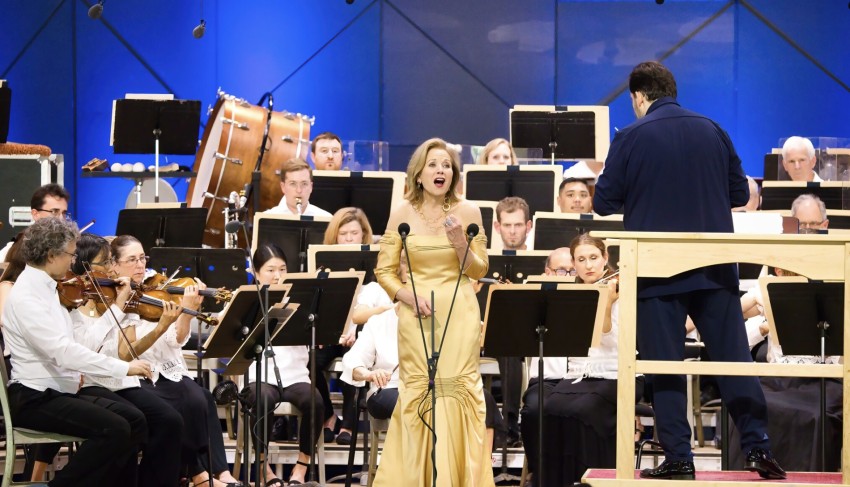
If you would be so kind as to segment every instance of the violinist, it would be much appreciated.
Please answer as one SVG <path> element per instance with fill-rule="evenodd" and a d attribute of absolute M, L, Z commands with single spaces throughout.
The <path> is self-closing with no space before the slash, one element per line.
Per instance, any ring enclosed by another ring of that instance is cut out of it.
<path fill-rule="evenodd" d="M 16 426 L 86 438 L 64 468 L 56 472 L 51 486 L 114 485 L 135 485 L 136 451 L 147 435 L 146 421 L 141 411 L 124 403 L 77 394 L 81 374 L 118 379 L 125 376 L 150 376 L 150 364 L 140 360 L 126 362 L 94 352 L 75 341 L 70 316 L 58 301 L 56 280 L 65 276 L 76 257 L 76 242 L 79 234 L 75 224 L 58 218 L 42 218 L 25 231 L 22 250 L 27 265 L 11 290 L 5 304 L 2 317 L 7 344 L 11 352 L 12 374 L 9 389 L 10 409 Z"/>
<path fill-rule="evenodd" d="M 267 463 L 264 470 L 265 480 L 261 485 L 268 486 L 296 485 L 304 483 L 311 452 L 314 446 L 310 444 L 311 405 L 311 393 L 314 398 L 317 418 L 323 417 L 324 409 L 321 398 L 315 387 L 311 387 L 308 365 L 309 357 L 308 348 L 304 346 L 275 346 L 273 361 L 267 359 L 263 370 L 278 366 L 280 373 L 281 388 L 274 379 L 270 379 L 270 384 L 263 384 L 261 390 L 262 397 L 267 412 L 266 423 L 270 434 L 273 421 L 273 412 L 277 403 L 286 401 L 293 404 L 302 414 L 299 424 L 299 450 L 296 464 L 293 468 L 288 485 L 279 479 Z M 261 285 L 276 284 L 287 271 L 284 251 L 277 245 L 264 243 L 259 246 L 253 256 L 253 263 L 257 273 L 256 280 Z M 255 367 L 250 367 L 249 372 L 249 383 L 242 393 L 246 403 L 251 406 L 254 415 L 256 416 L 258 408 Z M 315 420 L 315 438 L 321 431 L 322 423 Z M 265 446 L 262 441 L 257 441 L 258 450 L 262 456 Z M 269 372 L 268 377 L 272 378 L 276 375 Z M 256 436 L 262 436 L 262 432 L 257 432 Z"/>
<path fill-rule="evenodd" d="M 211 469 L 215 476 L 210 485 L 220 487 L 242 485 L 229 472 L 224 453 L 223 438 L 212 395 L 192 379 L 182 357 L 182 346 L 189 340 L 191 315 L 184 313 L 184 309 L 197 310 L 202 300 L 198 290 L 206 287 L 200 281 L 196 285 L 187 287 L 181 299 L 180 315 L 171 323 L 163 327 L 163 321 L 153 322 L 132 313 L 126 314 L 120 322 L 136 353 L 153 364 L 153 384 L 141 384 L 176 409 L 183 418 L 184 428 L 182 438 L 182 462 L 196 486 L 210 482 L 206 462 L 209 453 L 213 462 Z M 134 236 L 122 235 L 112 240 L 111 247 L 114 263 L 113 268 L 117 276 L 127 278 L 139 285 L 144 281 L 147 259 L 141 244 Z M 129 348 L 123 340 L 118 345 L 119 357 L 129 358 Z"/>
<path fill-rule="evenodd" d="M 105 398 L 133 405 L 144 413 L 148 426 L 148 437 L 143 447 L 143 454 L 138 473 L 139 485 L 150 486 L 173 487 L 179 478 L 180 464 L 180 443 L 175 441 L 183 432 L 183 419 L 175 409 L 148 389 L 140 387 L 139 379 L 135 377 L 116 379 L 86 376 L 79 394 Z M 98 299 L 90 299 L 71 312 L 75 338 L 88 348 L 108 356 L 118 358 L 119 343 L 125 340 L 116 323 L 126 323 L 124 309 L 131 292 L 130 280 L 126 276 L 116 279 L 116 297 L 109 310 L 101 315 L 96 306 Z M 97 274 L 111 275 L 113 263 L 109 243 L 101 237 L 83 233 L 77 245 L 77 258 L 71 269 L 74 274 L 86 275 L 86 264 L 90 265 L 90 270 Z M 179 315 L 178 305 L 167 302 L 159 325 L 169 326 Z"/>
<path fill-rule="evenodd" d="M 608 289 L 600 344 L 589 349 L 588 357 L 572 357 L 568 359 L 566 376 L 553 388 L 544 405 L 544 417 L 547 432 L 544 436 L 544 481 L 547 486 L 570 485 L 579 481 L 585 470 L 590 467 L 613 468 L 615 463 L 617 386 L 618 284 L 616 279 L 612 279 L 614 271 L 608 264 L 608 254 L 603 240 L 582 233 L 571 241 L 570 250 L 577 275 L 576 282 L 590 284 L 604 282 Z M 636 377 L 635 402 L 643 395 L 643 376 Z"/>

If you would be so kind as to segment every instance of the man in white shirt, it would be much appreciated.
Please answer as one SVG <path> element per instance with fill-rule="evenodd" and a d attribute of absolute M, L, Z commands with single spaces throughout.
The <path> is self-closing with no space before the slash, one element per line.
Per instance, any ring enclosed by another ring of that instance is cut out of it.
<path fill-rule="evenodd" d="M 782 150 L 782 161 L 783 167 L 793 181 L 822 182 L 822 180 L 814 170 L 817 161 L 815 150 L 811 141 L 807 138 L 796 136 L 792 136 L 787 139 L 783 145 Z"/>
<path fill-rule="evenodd" d="M 330 132 L 325 132 L 316 136 L 311 143 L 311 156 L 316 170 L 341 170 L 344 156 L 341 139 L 335 134 Z"/>
<path fill-rule="evenodd" d="M 283 193 L 283 197 L 278 205 L 264 212 L 266 214 L 277 214 L 332 217 L 330 213 L 320 208 L 309 204 L 309 198 L 312 192 L 312 170 L 306 162 L 300 159 L 291 159 L 281 166 L 280 175 L 280 186 Z"/>
<path fill-rule="evenodd" d="M 9 389 L 10 407 L 16 426 L 86 438 L 66 467 L 56 473 L 51 486 L 112 485 L 135 485 L 136 449 L 147 437 L 147 426 L 143 413 L 134 407 L 102 398 L 77 395 L 81 374 L 117 378 L 130 375 L 151 377 L 150 365 L 144 361 L 126 362 L 94 352 L 75 341 L 70 315 L 59 303 L 56 280 L 65 276 L 76 256 L 76 243 L 79 233 L 74 223 L 58 218 L 41 218 L 25 231 L 22 250 L 27 265 L 10 292 L 3 311 L 4 336 L 11 353 L 12 373 Z"/>
<path fill-rule="evenodd" d="M 45 217 L 57 217 L 68 218 L 68 207 L 70 199 L 70 195 L 65 188 L 57 184 L 52 183 L 39 187 L 33 194 L 31 198 L 31 214 L 33 222 Z M 12 246 L 19 238 L 20 234 L 11 241 L 6 244 L 0 251 L 0 261 L 5 261 L 7 253 Z"/>

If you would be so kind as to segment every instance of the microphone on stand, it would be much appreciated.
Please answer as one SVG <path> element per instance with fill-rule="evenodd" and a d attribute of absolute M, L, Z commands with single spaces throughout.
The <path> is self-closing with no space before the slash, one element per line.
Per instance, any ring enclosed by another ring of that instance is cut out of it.
<path fill-rule="evenodd" d="M 225 232 L 231 234 L 237 233 L 240 228 L 244 228 L 246 222 L 235 220 L 225 223 Z M 246 238 L 247 240 L 247 233 Z"/>
<path fill-rule="evenodd" d="M 472 222 L 467 228 L 466 232 L 467 238 L 467 244 L 466 251 L 462 260 L 458 277 L 447 317 L 443 331 L 443 335 L 440 342 L 440 346 L 438 350 L 438 355 L 442 348 L 445 339 L 457 293 L 459 288 L 459 283 L 464 272 L 465 263 L 469 254 L 471 242 L 480 230 L 478 225 Z"/>

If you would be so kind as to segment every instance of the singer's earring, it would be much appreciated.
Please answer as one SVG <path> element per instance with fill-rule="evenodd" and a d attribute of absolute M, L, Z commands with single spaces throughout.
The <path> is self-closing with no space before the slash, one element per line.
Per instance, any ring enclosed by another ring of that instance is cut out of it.
<path fill-rule="evenodd" d="M 417 180 L 417 185 L 419 189 L 422 189 L 423 187 L 423 185 L 420 179 L 418 182 Z"/>

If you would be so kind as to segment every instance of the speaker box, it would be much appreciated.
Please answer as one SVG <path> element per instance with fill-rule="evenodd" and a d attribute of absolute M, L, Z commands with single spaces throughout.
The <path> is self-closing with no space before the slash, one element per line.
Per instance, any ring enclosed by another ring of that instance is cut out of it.
<path fill-rule="evenodd" d="M 46 157 L 35 155 L 0 155 L 0 218 L 3 224 L 0 230 L 0 247 L 32 223 L 30 204 L 32 195 L 40 186 L 50 183 L 64 184 L 64 161 L 62 155 L 53 155 Z"/>

